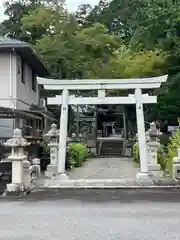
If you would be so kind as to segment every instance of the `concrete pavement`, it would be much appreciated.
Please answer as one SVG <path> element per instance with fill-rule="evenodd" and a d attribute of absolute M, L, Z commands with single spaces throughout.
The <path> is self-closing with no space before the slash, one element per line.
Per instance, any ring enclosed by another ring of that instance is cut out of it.
<path fill-rule="evenodd" d="M 178 240 L 180 235 L 180 230 L 179 226 L 180 222 L 180 192 L 176 190 L 167 191 L 137 190 L 81 190 L 63 189 L 65 190 L 41 191 L 35 192 L 26 197 L 0 198 L 0 240 L 29 240 L 33 239 L 44 240 L 44 239 L 59 240 L 63 239 L 70 240 L 93 240 L 141 240 Z"/>
<path fill-rule="evenodd" d="M 180 189 L 174 189 L 176 188 L 172 189 L 50 189 L 46 190 L 40 189 L 33 192 L 26 196 L 23 195 L 19 196 L 14 196 L 0 197 L 0 203 L 10 201 L 10 202 L 19 201 L 31 202 L 44 201 L 54 201 L 71 200 L 94 203 L 95 202 L 105 203 L 110 202 L 128 203 L 141 202 L 146 202 L 179 203 L 180 201 Z"/>

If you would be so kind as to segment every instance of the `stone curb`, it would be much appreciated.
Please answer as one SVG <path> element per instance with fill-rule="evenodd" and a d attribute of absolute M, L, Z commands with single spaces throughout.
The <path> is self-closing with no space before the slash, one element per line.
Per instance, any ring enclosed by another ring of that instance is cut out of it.
<path fill-rule="evenodd" d="M 143 183 L 139 184 L 135 181 L 131 179 L 87 179 L 67 180 L 62 180 L 58 179 L 54 178 L 56 179 L 47 180 L 43 186 L 41 184 L 40 188 L 43 189 L 62 189 L 66 188 L 93 189 L 169 189 L 176 188 L 176 189 L 180 188 L 180 186 L 179 182 L 175 183 L 169 182 L 170 183 L 166 183 L 160 182 L 162 183 L 156 183 L 152 182 L 152 184 L 150 183 Z"/>
<path fill-rule="evenodd" d="M 118 190 L 123 189 L 121 190 L 126 189 L 128 190 L 133 189 L 180 189 L 180 185 L 176 186 L 159 186 L 153 185 L 147 186 L 141 185 L 143 186 L 99 186 L 101 185 L 97 186 L 86 186 L 88 185 L 80 186 L 69 186 L 57 185 L 53 185 L 51 186 L 41 186 L 40 189 L 50 189 L 48 190 L 53 189 L 120 189 Z"/>

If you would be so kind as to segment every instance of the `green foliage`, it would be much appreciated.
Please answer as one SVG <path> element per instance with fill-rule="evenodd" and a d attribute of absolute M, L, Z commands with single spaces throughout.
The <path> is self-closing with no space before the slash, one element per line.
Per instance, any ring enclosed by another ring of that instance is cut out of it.
<path fill-rule="evenodd" d="M 29 12 L 35 10 L 40 4 L 40 0 L 31 0 L 27 1 L 25 0 L 21 0 L 17 1 L 14 0 L 10 1 L 6 1 L 4 5 L 5 7 L 5 15 L 9 17 L 1 23 L 0 26 L 0 33 L 1 35 L 9 37 L 14 38 L 25 41 L 29 41 L 30 40 L 29 35 L 26 31 L 23 31 L 21 22 L 21 18 Z"/>
<path fill-rule="evenodd" d="M 58 32 L 53 36 L 46 35 L 39 39 L 36 44 L 36 48 L 42 58 L 45 62 L 49 68 L 53 76 L 59 78 L 66 78 L 70 79 L 77 78 L 100 78 L 109 60 L 113 55 L 114 50 L 118 49 L 118 41 L 117 37 L 108 35 L 106 32 L 106 28 L 102 25 L 98 24 L 86 29 L 80 29 L 77 31 L 69 32 L 68 28 L 68 24 L 72 23 L 67 21 L 67 25 L 61 26 L 61 34 Z"/>
<path fill-rule="evenodd" d="M 140 160 L 139 149 L 138 143 L 135 143 L 133 146 L 133 159 L 135 163 L 140 164 Z"/>
<path fill-rule="evenodd" d="M 81 167 L 86 160 L 88 156 L 88 150 L 86 145 L 81 143 L 73 143 L 68 146 L 68 162 L 67 166 L 68 164 L 68 169 L 70 169 L 74 167 Z"/>
<path fill-rule="evenodd" d="M 179 147 L 180 149 L 180 131 L 179 128 L 176 132 L 176 134 L 174 136 L 170 137 L 170 141 L 167 148 L 167 153 L 166 157 L 167 165 L 167 169 L 168 169 L 171 175 L 172 171 L 172 162 L 173 158 L 177 156 L 177 151 Z"/>
<path fill-rule="evenodd" d="M 158 150 L 158 162 L 161 166 L 162 170 L 167 170 L 170 174 L 171 176 L 172 172 L 172 167 L 173 161 L 172 163 L 173 158 L 177 156 L 177 151 L 179 147 L 180 149 L 180 129 L 177 129 L 176 134 L 168 139 L 168 137 L 167 135 L 165 141 L 163 138 L 163 140 L 165 144 L 161 144 Z M 139 164 L 140 162 L 139 152 L 139 148 L 138 143 L 135 143 L 133 147 L 133 161 Z M 178 121 L 179 123 L 179 118 Z"/>
<path fill-rule="evenodd" d="M 158 150 L 158 154 L 157 156 L 158 160 L 157 158 L 159 164 L 160 164 L 162 170 L 165 170 L 167 166 L 167 160 L 165 156 L 164 150 L 162 145 L 161 145 Z M 138 164 L 139 166 L 140 162 L 139 147 L 138 143 L 135 143 L 133 146 L 133 158 L 134 162 Z"/>
<path fill-rule="evenodd" d="M 50 147 L 49 147 L 47 142 L 46 141 L 42 141 L 40 142 L 40 146 L 42 149 L 42 154 L 45 155 L 49 155 L 50 153 Z"/>
<path fill-rule="evenodd" d="M 164 146 L 162 145 L 161 144 L 158 150 L 157 157 L 157 158 L 159 165 L 160 163 L 161 168 L 163 171 L 167 169 L 167 164 L 166 153 L 164 149 Z"/>
<path fill-rule="evenodd" d="M 135 76 L 139 77 L 144 76 L 149 76 L 167 73 L 169 76 L 167 84 L 164 84 L 160 91 L 156 91 L 158 98 L 158 105 L 150 107 L 150 110 L 146 119 L 150 121 L 157 119 L 167 120 L 171 124 L 175 123 L 180 110 L 179 96 L 180 64 L 180 26 L 179 22 L 180 18 L 180 6 L 179 1 L 141 0 L 113 0 L 109 2 L 105 1 L 100 1 L 92 10 L 88 15 L 85 25 L 86 26 L 92 22 L 99 22 L 105 25 L 108 29 L 110 33 L 114 33 L 119 35 L 123 41 L 123 42 L 131 52 L 129 55 L 130 61 L 127 61 L 127 56 L 124 60 L 124 54 L 120 53 L 119 57 L 127 68 L 123 74 L 129 77 Z M 155 71 L 151 64 L 154 64 L 154 59 L 156 63 L 157 57 L 152 55 L 152 59 L 148 60 L 148 56 L 146 59 L 140 54 L 137 59 L 134 55 L 140 52 L 149 54 L 149 51 L 155 53 L 156 51 L 161 52 L 162 58 L 166 62 L 156 64 Z M 121 76 L 118 72 L 121 72 L 121 63 L 119 66 L 119 60 L 116 58 L 112 60 L 113 69 L 112 74 L 114 77 Z"/>
<path fill-rule="evenodd" d="M 136 77 L 142 77 L 157 76 L 161 75 L 165 73 L 164 69 L 166 64 L 167 55 L 166 54 L 162 52 L 157 50 L 152 51 L 143 51 L 135 52 L 135 53 L 128 49 L 121 48 L 119 52 L 117 52 L 116 58 L 112 58 L 110 62 L 110 66 L 115 77 L 127 78 Z"/>

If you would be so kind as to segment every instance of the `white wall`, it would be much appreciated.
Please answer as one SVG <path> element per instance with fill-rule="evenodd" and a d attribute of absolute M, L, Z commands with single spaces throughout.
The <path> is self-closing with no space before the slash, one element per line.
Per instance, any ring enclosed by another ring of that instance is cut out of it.
<path fill-rule="evenodd" d="M 25 85 L 21 80 L 21 72 L 16 71 L 17 81 L 17 100 L 21 100 L 22 101 L 17 101 L 17 107 L 18 109 L 27 110 L 29 109 L 29 105 L 34 104 L 39 104 L 39 87 L 36 80 L 36 92 L 32 90 L 32 71 L 29 65 L 25 64 Z M 19 65 L 20 67 L 21 65 L 21 59 L 18 55 L 17 58 L 17 69 Z M 28 104 L 25 104 L 26 102 Z M 24 101 L 25 103 L 23 103 Z"/>
<path fill-rule="evenodd" d="M 15 71 L 16 63 L 16 58 L 15 54 L 4 53 L 0 53 L 0 106 L 12 108 L 15 108 L 16 104 L 15 98 L 16 86 L 15 87 L 16 77 Z"/>

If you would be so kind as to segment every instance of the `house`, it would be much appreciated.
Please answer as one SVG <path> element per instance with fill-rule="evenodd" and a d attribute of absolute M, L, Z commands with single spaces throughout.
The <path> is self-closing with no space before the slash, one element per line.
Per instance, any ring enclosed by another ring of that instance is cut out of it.
<path fill-rule="evenodd" d="M 49 72 L 45 66 L 38 57 L 32 48 L 29 44 L 21 41 L 7 38 L 3 37 L 0 37 L 0 139 L 6 138 L 12 136 L 12 129 L 16 128 L 20 128 L 24 130 L 24 134 L 29 136 L 38 138 L 38 137 L 42 136 L 42 130 L 47 131 L 49 124 L 56 120 L 51 116 L 53 115 L 46 110 L 44 99 L 40 99 L 40 88 L 37 83 L 36 76 L 49 76 Z"/>

